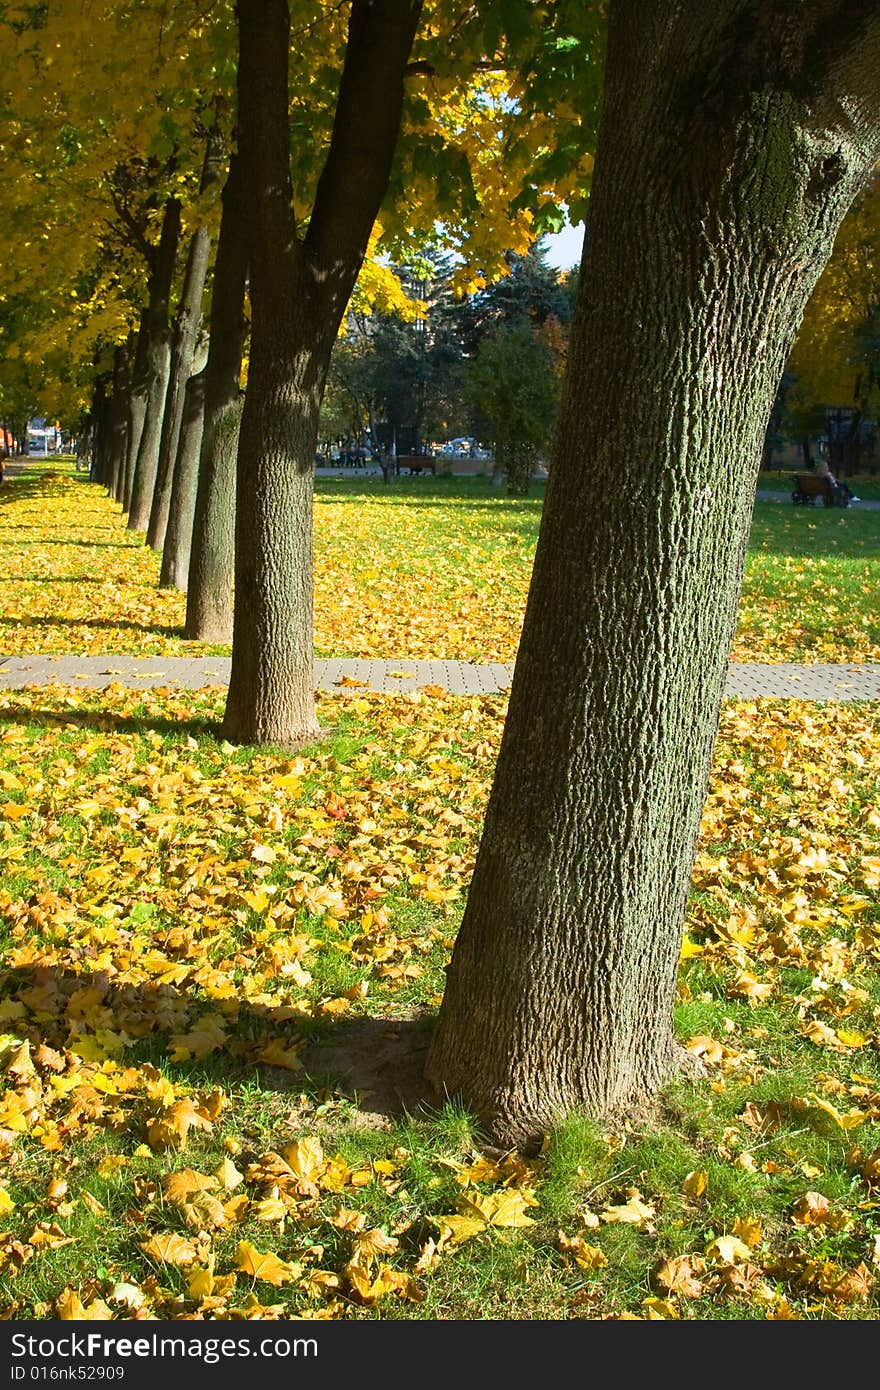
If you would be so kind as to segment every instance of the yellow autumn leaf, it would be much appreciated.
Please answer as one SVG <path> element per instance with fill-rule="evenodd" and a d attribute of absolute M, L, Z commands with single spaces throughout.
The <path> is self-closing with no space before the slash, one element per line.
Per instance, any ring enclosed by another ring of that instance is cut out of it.
<path fill-rule="evenodd" d="M 224 1156 L 214 1174 L 221 1187 L 227 1191 L 232 1191 L 244 1181 L 244 1176 L 237 1168 L 230 1157 Z"/>
<path fill-rule="evenodd" d="M 474 1194 L 462 1194 L 457 1203 L 458 1210 L 461 1215 L 478 1219 L 482 1218 L 486 1224 L 495 1227 L 517 1228 L 535 1224 L 534 1219 L 526 1214 L 527 1208 L 536 1206 L 537 1202 L 532 1193 L 524 1189 L 511 1188 L 484 1195 Z"/>
<path fill-rule="evenodd" d="M 741 1239 L 734 1235 L 723 1235 L 713 1239 L 706 1245 L 706 1256 L 712 1259 L 727 1264 L 733 1264 L 742 1260 L 748 1260 L 750 1255 L 750 1247 Z"/>
<path fill-rule="evenodd" d="M 99 1299 L 93 1299 L 87 1306 L 83 1304 L 78 1294 L 67 1286 L 56 1299 L 55 1307 L 56 1315 L 59 1320 L 109 1320 L 113 1319 L 113 1313 L 106 1303 Z"/>
<path fill-rule="evenodd" d="M 179 1205 L 190 1199 L 193 1194 L 216 1189 L 218 1185 L 217 1177 L 203 1174 L 191 1169 L 184 1169 L 165 1175 L 162 1180 L 162 1191 L 166 1199 Z"/>
<path fill-rule="evenodd" d="M 260 1252 L 249 1242 L 243 1241 L 238 1244 L 235 1268 L 239 1271 L 278 1287 L 295 1281 L 302 1276 L 302 1266 L 295 1263 L 288 1263 L 271 1252 Z"/>
<path fill-rule="evenodd" d="M 754 1217 L 739 1217 L 734 1221 L 733 1234 L 750 1249 L 754 1249 L 760 1244 L 763 1237 L 763 1231 L 761 1221 Z"/>
<path fill-rule="evenodd" d="M 600 1214 L 600 1219 L 604 1222 L 611 1224 L 629 1224 L 649 1230 L 653 1229 L 650 1223 L 655 1214 L 655 1208 L 644 1202 L 638 1189 L 633 1188 L 628 1190 L 628 1198 L 627 1203 L 607 1206 Z"/>
<path fill-rule="evenodd" d="M 155 1233 L 145 1241 L 140 1242 L 140 1248 L 149 1256 L 164 1263 L 176 1266 L 186 1266 L 195 1262 L 198 1257 L 196 1247 L 188 1240 L 175 1233 Z"/>
<path fill-rule="evenodd" d="M 687 1195 L 693 1197 L 701 1197 L 706 1191 L 708 1184 L 708 1174 L 703 1170 L 693 1170 L 687 1174 L 682 1183 L 682 1191 Z"/>

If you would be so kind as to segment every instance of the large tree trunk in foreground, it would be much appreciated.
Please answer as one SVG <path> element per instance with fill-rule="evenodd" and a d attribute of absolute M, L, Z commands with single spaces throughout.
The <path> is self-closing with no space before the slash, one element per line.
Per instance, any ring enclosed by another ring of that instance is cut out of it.
<path fill-rule="evenodd" d="M 738 0 L 671 7 L 662 0 L 617 0 L 611 10 L 605 98 L 566 389 L 507 722 L 475 874 L 427 1067 L 435 1088 L 464 1096 L 503 1144 L 532 1141 L 572 1106 L 605 1113 L 659 1087 L 677 1065 L 671 1021 L 683 920 L 738 600 L 762 439 L 789 346 L 844 212 L 880 153 L 880 4 L 849 8 L 843 0 L 766 9 Z M 590 440 L 590 467 L 583 467 L 584 439 Z"/>
<path fill-rule="evenodd" d="M 138 386 L 141 391 L 144 379 L 147 383 L 147 400 L 145 416 L 136 457 L 128 522 L 128 529 L 145 531 L 148 525 L 158 465 L 159 452 L 171 357 L 169 318 L 169 304 L 180 232 L 181 210 L 179 200 L 171 198 L 166 205 L 159 245 L 155 250 L 150 277 L 149 302 L 145 321 L 146 332 L 144 376 Z"/>
<path fill-rule="evenodd" d="M 331 349 L 366 251 L 371 230 L 387 188 L 403 103 L 403 83 L 422 0 L 353 0 L 332 136 L 304 241 L 299 240 L 291 203 L 288 109 L 289 6 L 286 0 L 239 0 L 239 147 L 248 191 L 252 322 L 251 356 L 238 451 L 235 550 L 235 603 L 231 678 L 223 728 L 226 737 L 236 742 L 293 745 L 315 734 L 318 727 L 314 708 L 312 596 L 312 490 L 319 414 Z"/>
<path fill-rule="evenodd" d="M 175 558 L 173 575 L 163 567 L 163 582 L 187 590 L 186 638 L 222 643 L 231 640 L 236 461 L 243 394 L 240 385 L 243 349 L 248 327 L 244 312 L 248 255 L 241 159 L 233 152 L 224 189 L 212 295 L 209 349 L 204 382 L 204 420 L 187 572 Z"/>

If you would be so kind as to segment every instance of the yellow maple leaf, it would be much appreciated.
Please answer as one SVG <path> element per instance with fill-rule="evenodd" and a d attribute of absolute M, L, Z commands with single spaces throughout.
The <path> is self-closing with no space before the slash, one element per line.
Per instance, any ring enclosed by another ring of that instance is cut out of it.
<path fill-rule="evenodd" d="M 739 1217 L 734 1221 L 733 1234 L 751 1249 L 755 1248 L 760 1244 L 763 1234 L 762 1226 L 760 1220 L 754 1217 Z"/>
<path fill-rule="evenodd" d="M 232 1191 L 243 1182 L 244 1178 L 242 1173 L 238 1170 L 230 1157 L 225 1156 L 215 1171 L 215 1177 L 226 1191 Z"/>
<path fill-rule="evenodd" d="M 706 1245 L 706 1255 L 710 1258 L 726 1264 L 733 1264 L 741 1260 L 748 1260 L 750 1255 L 750 1248 L 743 1240 L 733 1235 L 724 1235 L 713 1239 Z"/>
<path fill-rule="evenodd" d="M 708 1185 L 708 1174 L 702 1170 L 693 1170 L 687 1174 L 682 1184 L 682 1191 L 687 1195 L 694 1197 L 701 1197 L 705 1192 Z"/>
<path fill-rule="evenodd" d="M 195 1262 L 198 1257 L 196 1247 L 188 1240 L 175 1233 L 155 1233 L 147 1240 L 140 1243 L 140 1247 L 147 1255 L 164 1263 L 176 1266 L 186 1266 Z"/>
<path fill-rule="evenodd" d="M 271 1252 L 260 1252 L 250 1243 L 242 1240 L 237 1247 L 237 1260 L 235 1268 L 244 1273 L 279 1287 L 285 1284 L 294 1282 L 302 1276 L 302 1265 L 286 1262 Z"/>
<path fill-rule="evenodd" d="M 632 1187 L 628 1192 L 628 1199 L 626 1203 L 617 1205 L 610 1205 L 600 1213 L 600 1219 L 607 1223 L 631 1224 L 649 1231 L 654 1230 L 650 1223 L 655 1213 L 655 1208 L 644 1202 L 638 1189 Z"/>
<path fill-rule="evenodd" d="M 113 1313 L 106 1303 L 99 1299 L 94 1299 L 87 1307 L 83 1304 L 78 1294 L 67 1286 L 58 1297 L 55 1304 L 56 1316 L 61 1320 L 109 1320 L 113 1319 Z"/>
<path fill-rule="evenodd" d="M 457 1204 L 458 1212 L 467 1217 L 482 1218 L 486 1224 L 495 1227 L 517 1228 L 535 1224 L 534 1219 L 526 1214 L 526 1208 L 538 1205 L 532 1193 L 526 1189 L 512 1188 L 484 1195 L 472 1194 L 463 1194 Z"/>
<path fill-rule="evenodd" d="M 216 1189 L 218 1185 L 217 1177 L 203 1174 L 191 1169 L 184 1169 L 165 1175 L 162 1179 L 162 1191 L 166 1199 L 176 1204 L 181 1204 L 188 1200 L 194 1193 Z"/>
<path fill-rule="evenodd" d="M 314 1183 L 322 1171 L 325 1163 L 321 1142 L 317 1137 L 309 1136 L 284 1147 L 281 1151 L 282 1156 L 294 1174 L 308 1183 Z"/>

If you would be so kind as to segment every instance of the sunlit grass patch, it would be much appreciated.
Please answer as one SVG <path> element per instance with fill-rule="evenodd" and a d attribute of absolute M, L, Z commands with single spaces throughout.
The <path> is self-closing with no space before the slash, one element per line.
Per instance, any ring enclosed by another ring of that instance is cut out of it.
<path fill-rule="evenodd" d="M 516 501 L 499 496 L 484 479 L 441 479 L 359 483 L 318 480 L 315 510 L 315 644 L 318 655 L 511 662 L 517 651 L 539 524 L 543 496 Z M 222 647 L 183 642 L 184 595 L 158 588 L 159 558 L 125 524 L 120 507 L 81 475 L 47 470 L 8 481 L 0 498 L 0 552 L 6 577 L 0 597 L 0 651 L 7 655 L 32 653 L 202 655 L 224 651 Z M 733 659 L 756 661 L 860 661 L 880 659 L 876 594 L 880 564 L 880 513 L 798 508 L 757 503 Z"/>
<path fill-rule="evenodd" d="M 0 908 L 2 915 L 0 1154 L 0 1300 L 7 1315 L 346 1317 L 874 1317 L 880 1129 L 876 969 L 880 938 L 880 725 L 875 707 L 740 701 L 725 706 L 695 872 L 680 985 L 678 1037 L 705 1065 L 704 1080 L 675 1083 L 647 1110 L 597 1122 L 575 1114 L 559 1124 L 536 1157 L 498 1153 L 464 1109 L 424 1092 L 419 1071 L 469 880 L 505 708 L 501 698 L 328 696 L 319 709 L 333 736 L 294 757 L 230 748 L 215 733 L 223 692 L 126 691 L 29 690 L 0 695 Z"/>

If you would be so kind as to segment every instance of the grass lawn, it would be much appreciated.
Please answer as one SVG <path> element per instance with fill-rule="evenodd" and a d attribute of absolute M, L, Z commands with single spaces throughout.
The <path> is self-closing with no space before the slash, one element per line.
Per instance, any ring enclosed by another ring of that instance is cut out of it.
<path fill-rule="evenodd" d="M 516 652 L 540 518 L 541 496 L 516 502 L 498 495 L 484 479 L 414 478 L 387 487 L 379 480 L 318 480 L 315 520 L 315 641 L 318 655 L 513 661 Z M 185 596 L 156 588 L 159 561 L 125 525 L 118 506 L 66 464 L 48 464 L 5 484 L 0 501 L 0 553 L 6 579 L 0 599 L 0 651 L 7 653 L 199 654 L 224 650 L 181 640 Z M 734 659 L 773 661 L 859 661 L 880 659 L 880 616 L 872 598 L 880 582 L 880 513 L 799 508 L 757 503 Z"/>
<path fill-rule="evenodd" d="M 645 1112 L 596 1123 L 574 1114 L 547 1137 L 537 1157 L 498 1152 L 459 1106 L 425 1093 L 420 1071 L 465 898 L 504 717 L 502 697 L 323 696 L 318 703 L 327 740 L 296 756 L 241 750 L 217 740 L 224 692 L 70 691 L 59 687 L 0 692 L 0 1317 L 66 1318 L 876 1319 L 880 1262 L 880 716 L 877 707 L 762 701 L 725 704 L 683 939 L 677 1029 L 683 1045 L 704 1062 L 700 1081 L 677 1081 Z M 7 622 L 3 650 L 16 635 L 138 641 L 154 561 L 81 480 L 22 481 L 3 486 L 7 586 L 25 621 Z M 399 515 L 409 507 L 420 528 L 419 565 L 445 534 L 462 568 L 484 562 L 502 593 L 532 544 L 539 502 L 509 503 L 471 487 L 453 504 L 437 485 L 417 479 L 390 494 L 346 484 L 325 494 L 325 578 L 343 570 L 345 528 L 360 525 L 405 561 Z M 843 577 L 870 566 L 868 516 L 757 515 L 752 572 L 804 595 L 821 560 Z M 454 607 L 445 625 L 453 644 L 465 630 Z M 52 622 L 51 602 L 63 593 L 67 624 Z M 445 622 L 441 606 L 421 605 L 428 624 Z M 114 592 L 131 627 L 115 627 Z"/>

